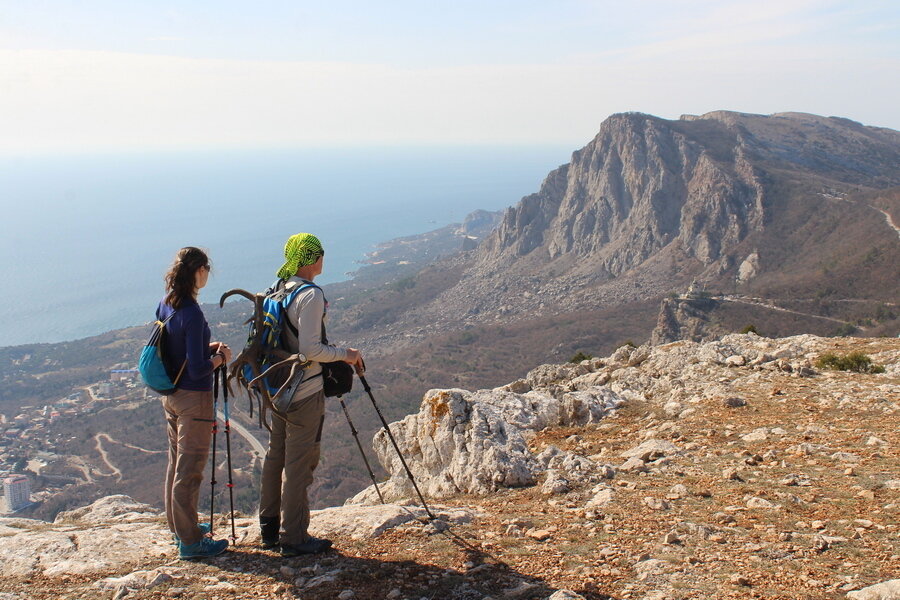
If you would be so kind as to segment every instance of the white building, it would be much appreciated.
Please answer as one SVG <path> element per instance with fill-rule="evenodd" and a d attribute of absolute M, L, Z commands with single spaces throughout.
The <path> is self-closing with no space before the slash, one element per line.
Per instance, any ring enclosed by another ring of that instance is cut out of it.
<path fill-rule="evenodd" d="M 7 509 L 10 513 L 16 511 L 30 504 L 30 486 L 28 478 L 24 475 L 12 475 L 4 479 L 4 489 L 6 500 Z"/>

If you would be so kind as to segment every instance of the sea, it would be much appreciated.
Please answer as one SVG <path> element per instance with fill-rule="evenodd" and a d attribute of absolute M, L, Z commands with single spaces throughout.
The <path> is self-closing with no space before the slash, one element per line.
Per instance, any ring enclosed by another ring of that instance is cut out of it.
<path fill-rule="evenodd" d="M 151 321 L 164 289 L 163 277 L 177 250 L 186 245 L 207 249 L 213 266 L 208 285 L 200 293 L 200 302 L 215 302 L 224 290 L 236 287 L 259 291 L 271 284 L 282 262 L 284 241 L 295 232 L 311 232 L 320 237 L 326 250 L 324 273 L 316 281 L 326 283 L 347 280 L 378 242 L 429 231 L 461 220 L 475 209 L 496 210 L 515 205 L 522 196 L 536 192 L 549 171 L 570 160 L 571 147 L 551 146 L 426 147 L 294 149 L 5 157 L 0 158 L 0 259 L 0 346 L 65 341 Z"/>

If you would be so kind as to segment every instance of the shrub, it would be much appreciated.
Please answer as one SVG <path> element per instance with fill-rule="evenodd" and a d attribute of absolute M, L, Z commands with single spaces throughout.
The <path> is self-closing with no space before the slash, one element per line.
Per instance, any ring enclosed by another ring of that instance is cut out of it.
<path fill-rule="evenodd" d="M 589 360 L 593 358 L 593 355 L 587 354 L 581 351 L 580 351 L 570 358 L 568 362 L 573 363 L 579 363 L 585 360 Z"/>
<path fill-rule="evenodd" d="M 823 369 L 858 372 L 859 373 L 882 373 L 886 372 L 883 366 L 873 364 L 871 358 L 861 352 L 857 351 L 846 355 L 840 355 L 830 352 L 824 354 L 819 357 L 815 363 L 818 368 Z"/>
<path fill-rule="evenodd" d="M 847 337 L 852 335 L 858 331 L 856 327 L 849 323 L 845 323 L 835 330 L 834 336 L 841 337 Z"/>
<path fill-rule="evenodd" d="M 753 324 L 749 324 L 747 325 L 741 329 L 739 333 L 743 334 L 752 333 L 759 335 L 759 333 L 755 325 Z"/>
<path fill-rule="evenodd" d="M 410 276 L 396 281 L 390 284 L 389 285 L 390 289 L 397 292 L 403 292 L 407 290 L 411 289 L 416 286 L 416 281 L 414 277 Z"/>

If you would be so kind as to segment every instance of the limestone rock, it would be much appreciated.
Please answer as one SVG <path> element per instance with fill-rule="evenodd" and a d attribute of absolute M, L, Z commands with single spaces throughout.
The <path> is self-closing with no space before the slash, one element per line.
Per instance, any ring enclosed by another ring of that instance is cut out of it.
<path fill-rule="evenodd" d="M 595 494 L 587 503 L 585 507 L 587 509 L 592 509 L 604 507 L 614 500 L 614 491 L 610 488 L 604 488 Z"/>
<path fill-rule="evenodd" d="M 772 502 L 760 497 L 752 497 L 747 500 L 746 504 L 747 508 L 766 509 L 774 509 L 781 508 L 776 504 L 772 503 Z"/>
<path fill-rule="evenodd" d="M 517 487 L 533 485 L 544 468 L 528 448 L 528 438 L 548 426 L 575 426 L 598 422 L 622 403 L 623 399 L 609 388 L 595 387 L 586 390 L 562 393 L 557 396 L 535 389 L 522 395 L 499 389 L 470 392 L 461 389 L 431 390 L 425 394 L 419 412 L 391 425 L 391 429 L 423 494 L 434 497 L 460 493 L 485 494 L 503 487 Z M 387 500 L 413 497 L 413 492 L 406 473 L 387 435 L 382 431 L 374 436 L 373 445 L 381 463 L 392 476 L 381 488 Z M 583 365 L 570 365 L 549 374 L 540 371 L 535 380 L 545 383 L 588 368 Z M 377 497 L 372 487 L 351 498 L 348 503 L 374 503 Z"/>
<path fill-rule="evenodd" d="M 627 460 L 621 465 L 617 468 L 621 471 L 626 472 L 638 472 L 647 471 L 646 463 L 641 458 L 634 456 Z"/>
<path fill-rule="evenodd" d="M 570 491 L 570 484 L 568 480 L 563 477 L 556 470 L 547 470 L 547 477 L 542 487 L 542 494 L 549 495 L 563 494 Z"/>
<path fill-rule="evenodd" d="M 649 461 L 666 456 L 674 455 L 679 453 L 678 447 L 674 444 L 666 440 L 650 439 L 637 446 L 632 448 L 621 453 L 620 456 L 628 458 L 637 457 L 644 461 Z"/>
<path fill-rule="evenodd" d="M 894 579 L 861 589 L 861 590 L 850 592 L 847 595 L 848 600 L 900 600 L 900 579 Z"/>
<path fill-rule="evenodd" d="M 558 590 L 548 597 L 546 600 L 585 600 L 583 596 L 569 590 Z"/>
<path fill-rule="evenodd" d="M 313 535 L 321 537 L 346 536 L 356 539 L 365 539 L 378 537 L 386 531 L 414 520 L 423 520 L 427 518 L 427 514 L 423 508 L 416 506 L 407 506 L 395 504 L 369 506 L 348 505 L 311 511 L 310 531 Z M 441 507 L 429 505 L 434 515 L 445 523 L 460 524 L 469 522 L 477 513 L 473 510 Z"/>
<path fill-rule="evenodd" d="M 744 442 L 757 442 L 764 441 L 768 439 L 768 428 L 757 428 L 752 432 L 741 437 Z"/>
<path fill-rule="evenodd" d="M 37 573 L 51 576 L 65 574 L 85 574 L 112 571 L 122 565 L 174 554 L 170 531 L 156 519 L 154 522 L 132 522 L 65 525 L 57 524 L 48 528 L 45 523 L 35 528 L 24 529 L 4 539 L 4 544 L 0 545 L 0 561 L 3 565 L 4 576 L 30 576 Z"/>
<path fill-rule="evenodd" d="M 103 590 L 116 590 L 123 587 L 133 591 L 143 589 L 151 589 L 157 586 L 172 580 L 172 574 L 160 569 L 153 570 L 140 570 L 121 577 L 109 577 L 95 582 L 93 586 Z"/>
<path fill-rule="evenodd" d="M 147 504 L 140 503 L 125 495 L 114 495 L 99 499 L 87 506 L 68 511 L 60 512 L 54 523 L 75 522 L 97 524 L 103 523 L 140 521 L 157 517 L 162 513 Z"/>

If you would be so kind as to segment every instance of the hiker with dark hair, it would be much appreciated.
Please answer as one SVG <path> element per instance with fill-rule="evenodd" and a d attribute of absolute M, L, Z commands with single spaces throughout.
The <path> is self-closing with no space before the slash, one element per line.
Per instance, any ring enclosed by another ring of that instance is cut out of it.
<path fill-rule="evenodd" d="M 310 363 L 304 370 L 302 381 L 294 390 L 284 414 L 273 416 L 269 446 L 263 466 L 259 513 L 263 548 L 279 547 L 282 556 L 319 553 L 331 547 L 331 541 L 310 536 L 308 532 L 310 513 L 307 491 L 313 480 L 313 473 L 319 461 L 325 402 L 321 363 L 343 361 L 361 370 L 363 365 L 360 352 L 353 348 L 339 348 L 327 343 L 323 323 L 327 308 L 327 302 L 321 289 L 312 282 L 323 270 L 324 251 L 318 238 L 308 233 L 299 233 L 289 238 L 284 248 L 285 262 L 278 272 L 280 286 L 302 286 L 286 309 L 286 326 L 283 332 L 282 345 L 288 351 L 302 353 Z"/>
<path fill-rule="evenodd" d="M 165 276 L 166 293 L 157 310 L 157 318 L 162 321 L 172 316 L 165 325 L 164 352 L 167 372 L 178 375 L 172 379 L 177 390 L 161 399 L 166 415 L 169 446 L 165 490 L 165 507 L 168 526 L 175 536 L 181 559 L 220 555 L 228 546 L 228 540 L 215 540 L 208 536 L 209 524 L 198 525 L 197 506 L 202 473 L 207 461 L 214 422 L 213 407 L 213 372 L 231 361 L 231 350 L 225 343 L 210 341 L 210 329 L 196 299 L 199 291 L 206 285 L 211 268 L 207 253 L 195 247 L 186 247 L 179 250 L 171 267 Z"/>

